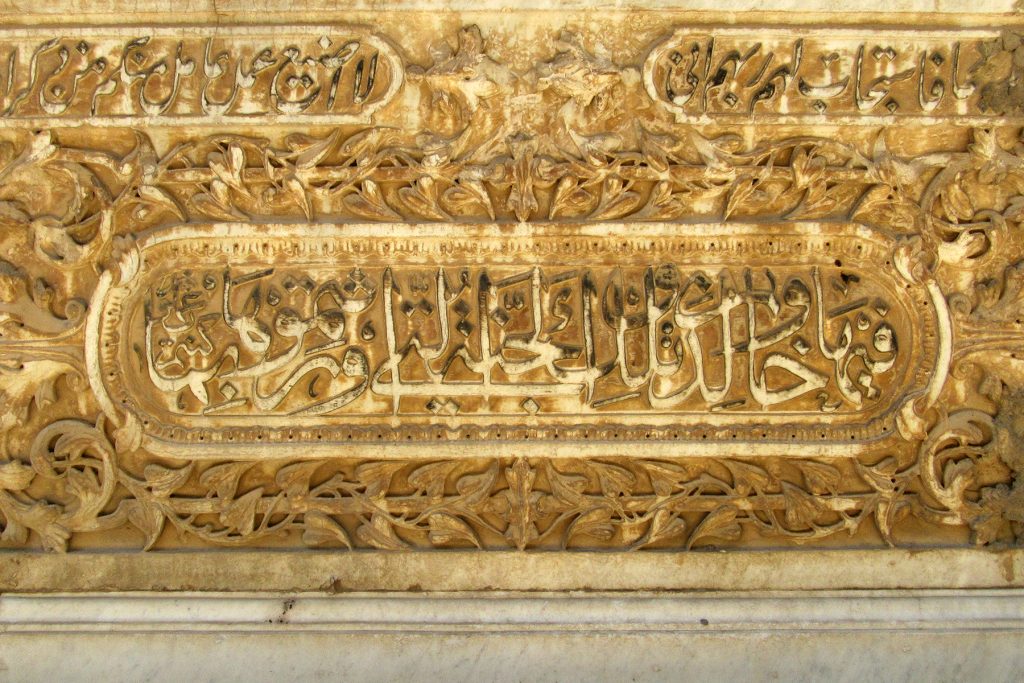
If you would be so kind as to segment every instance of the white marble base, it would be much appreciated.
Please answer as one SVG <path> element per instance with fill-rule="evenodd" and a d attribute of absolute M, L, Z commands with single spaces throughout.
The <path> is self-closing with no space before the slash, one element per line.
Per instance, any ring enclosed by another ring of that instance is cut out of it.
<path fill-rule="evenodd" d="M 473 681 L 881 680 L 1018 680 L 1024 664 L 1024 591 L 977 590 L 973 591 L 881 591 L 730 594 L 693 593 L 601 594 L 410 594 L 286 595 L 178 594 L 6 595 L 0 598 L 0 679 L 8 681 L 97 680 L 107 681 L 422 680 Z"/>

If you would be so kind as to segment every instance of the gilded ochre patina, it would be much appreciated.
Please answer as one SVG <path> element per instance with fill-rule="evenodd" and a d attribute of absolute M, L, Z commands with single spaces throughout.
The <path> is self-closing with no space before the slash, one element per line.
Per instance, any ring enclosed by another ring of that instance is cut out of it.
<path fill-rule="evenodd" d="M 780 546 L 995 545 L 1016 543 L 1024 528 L 1022 264 L 1024 260 L 1024 145 L 1019 97 L 1024 51 L 1018 34 L 988 29 L 756 29 L 690 25 L 639 12 L 632 31 L 550 26 L 554 13 L 523 34 L 464 25 L 423 36 L 391 15 L 372 26 L 226 26 L 184 34 L 174 29 L 4 29 L 0 34 L 0 513 L 7 547 L 56 549 L 263 547 L 605 549 Z"/>

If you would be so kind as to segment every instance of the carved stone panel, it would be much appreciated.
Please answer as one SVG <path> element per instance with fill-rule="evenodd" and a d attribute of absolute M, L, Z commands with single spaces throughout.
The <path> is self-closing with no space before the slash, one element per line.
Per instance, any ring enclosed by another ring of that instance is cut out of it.
<path fill-rule="evenodd" d="M 111 419 L 141 422 L 146 449 L 169 456 L 217 457 L 271 443 L 275 453 L 311 456 L 367 453 L 432 458 L 421 443 L 442 439 L 448 452 L 471 455 L 515 445 L 520 454 L 584 453 L 609 455 L 623 443 L 647 440 L 647 453 L 702 456 L 732 451 L 740 441 L 776 455 L 856 453 L 896 437 L 899 413 L 907 401 L 941 382 L 949 314 L 944 301 L 899 274 L 891 238 L 851 224 L 794 223 L 786 234 L 752 225 L 692 225 L 683 236 L 670 224 L 650 224 L 642 230 L 615 224 L 582 231 L 522 224 L 512 233 L 489 226 L 440 224 L 388 228 L 389 240 L 374 239 L 378 225 L 275 225 L 271 242 L 257 234 L 253 225 L 221 224 L 170 227 L 138 236 L 109 277 L 101 278 L 90 307 L 95 313 L 85 333 L 97 342 L 87 348 L 94 393 Z M 826 416 L 834 438 L 823 448 L 819 436 Z"/>
<path fill-rule="evenodd" d="M 477 15 L 355 12 L 314 25 L 257 25 L 240 18 L 219 26 L 8 26 L 0 33 L 0 542 L 17 558 L 37 549 L 95 551 L 256 549 L 367 549 L 667 550 L 772 548 L 790 557 L 814 548 L 1012 547 L 1024 533 L 1024 327 L 1021 316 L 1024 276 L 1024 54 L 1017 15 L 999 31 L 980 19 L 922 25 L 738 28 L 651 10 L 576 21 L 566 12 L 533 13 L 511 26 Z"/>
<path fill-rule="evenodd" d="M 141 125 L 165 121 L 176 125 L 201 123 L 238 124 L 256 119 L 264 124 L 292 119 L 340 124 L 369 121 L 374 111 L 394 99 L 403 84 L 403 64 L 395 49 L 385 40 L 362 27 L 267 26 L 226 28 L 195 27 L 185 35 L 173 28 L 158 28 L 141 34 L 129 28 L 72 29 L 59 31 L 7 30 L 0 32 L 0 53 L 5 54 L 0 114 L 10 125 L 37 126 L 55 119 L 88 120 L 91 126 Z"/>

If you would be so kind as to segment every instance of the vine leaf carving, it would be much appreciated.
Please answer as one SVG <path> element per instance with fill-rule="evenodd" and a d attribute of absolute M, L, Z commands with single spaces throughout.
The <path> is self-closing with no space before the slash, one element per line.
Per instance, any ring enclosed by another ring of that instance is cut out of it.
<path fill-rule="evenodd" d="M 304 527 L 302 538 L 304 544 L 315 547 L 334 546 L 341 545 L 351 550 L 353 546 L 348 534 L 342 526 L 330 516 L 318 511 L 311 511 L 304 514 Z"/>
<path fill-rule="evenodd" d="M 687 549 L 691 549 L 696 542 L 705 539 L 716 538 L 733 541 L 739 539 L 742 534 L 742 530 L 737 520 L 739 512 L 737 507 L 726 505 L 717 508 L 708 514 L 694 530 L 687 541 Z"/>
<path fill-rule="evenodd" d="M 399 538 L 393 527 L 389 516 L 382 512 L 374 512 L 368 521 L 364 521 L 357 529 L 357 535 L 361 541 L 375 548 L 386 550 L 401 550 L 408 549 L 406 543 Z"/>

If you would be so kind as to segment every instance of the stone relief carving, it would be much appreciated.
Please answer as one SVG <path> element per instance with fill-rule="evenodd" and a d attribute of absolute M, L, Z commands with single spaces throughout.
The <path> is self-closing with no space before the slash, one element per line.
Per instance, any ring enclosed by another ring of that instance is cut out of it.
<path fill-rule="evenodd" d="M 790 439 L 793 429 L 808 435 L 828 414 L 833 431 L 875 439 L 895 429 L 891 408 L 926 385 L 938 351 L 933 338 L 946 306 L 919 315 L 928 291 L 913 296 L 894 266 L 870 274 L 856 265 L 886 258 L 893 247 L 855 228 L 796 223 L 797 232 L 764 238 L 759 226 L 732 225 L 728 234 L 691 225 L 685 238 L 665 224 L 642 236 L 583 237 L 531 226 L 529 241 L 464 225 L 391 229 L 392 242 L 371 241 L 376 225 L 349 225 L 342 231 L 313 225 L 272 227 L 277 243 L 252 238 L 254 227 L 219 224 L 162 230 L 140 237 L 123 258 L 119 285 L 102 276 L 93 303 L 96 345 L 87 352 L 101 402 L 129 410 L 155 439 L 146 447 L 160 451 L 184 429 L 185 442 L 220 449 L 234 442 L 286 441 L 308 453 L 309 428 L 330 441 L 365 441 L 386 424 L 390 442 L 416 438 L 446 416 L 474 438 L 514 438 L 530 415 L 569 438 L 631 439 L 659 434 L 690 443 L 699 427 Z M 746 265 L 745 248 L 761 241 L 774 262 L 756 270 Z M 763 424 L 772 411 L 787 415 L 783 427 Z M 711 243 L 724 263 L 713 262 L 700 249 Z M 602 254 L 625 251 L 616 266 L 606 265 Z"/>
<path fill-rule="evenodd" d="M 310 116 L 329 119 L 335 123 L 368 120 L 375 110 L 395 97 L 402 85 L 404 66 L 396 51 L 386 41 L 363 28 L 327 27 L 274 27 L 235 29 L 192 29 L 186 34 L 169 28 L 138 34 L 117 28 L 70 31 L 58 37 L 39 31 L 10 30 L 0 33 L 0 53 L 4 54 L 0 75 L 0 117 L 12 122 L 85 117 L 100 125 L 136 125 L 144 118 L 243 120 L 247 117 Z"/>
<path fill-rule="evenodd" d="M 795 135 L 787 127 L 702 128 L 649 93 L 652 83 L 673 82 L 673 107 L 729 43 L 691 51 L 684 31 L 623 67 L 578 33 L 562 32 L 549 57 L 518 73 L 488 53 L 480 30 L 466 26 L 452 47 L 432 49 L 432 64 L 387 72 L 391 83 L 406 82 L 402 114 L 384 102 L 371 121 L 306 132 L 271 129 L 266 137 L 219 132 L 121 130 L 105 136 L 63 127 L 0 130 L 0 508 L 5 546 L 136 547 L 174 547 L 210 544 L 398 548 L 676 548 L 778 544 L 1015 543 L 1022 530 L 1021 395 L 1024 144 L 1015 117 L 1014 35 L 914 44 L 936 69 L 961 59 L 948 76 L 929 67 L 926 87 L 938 116 L 988 116 L 992 125 L 931 131 L 837 126 L 835 134 Z M 824 38 L 811 36 L 749 48 L 730 78 L 758 70 L 735 106 L 753 112 L 784 105 L 786 89 L 799 86 Z M 857 64 L 857 94 L 837 94 L 824 115 L 875 116 L 857 97 L 898 98 L 902 117 L 905 86 L 925 73 L 882 81 Z M 702 117 L 719 117 L 729 81 L 715 76 Z M 227 73 L 250 57 L 217 46 L 206 56 Z M 160 39 L 182 61 L 201 44 Z M 184 85 L 166 109 L 191 107 L 193 91 Z M 303 113 L 320 113 L 322 90 Z M 793 98 L 789 114 L 813 106 Z M 347 44 L 332 38 L 324 54 Z"/>
<path fill-rule="evenodd" d="M 705 33 L 682 28 L 652 50 L 643 67 L 644 86 L 650 97 L 674 113 L 679 122 L 702 123 L 710 116 L 721 118 L 777 115 L 787 119 L 808 121 L 827 115 L 832 122 L 870 123 L 873 117 L 961 117 L 988 113 L 1009 114 L 1006 86 L 1011 80 L 1005 63 L 1012 60 L 1018 44 L 983 33 L 973 36 L 921 31 L 873 31 L 869 36 L 856 31 L 828 30 L 774 31 L 734 29 Z"/>

